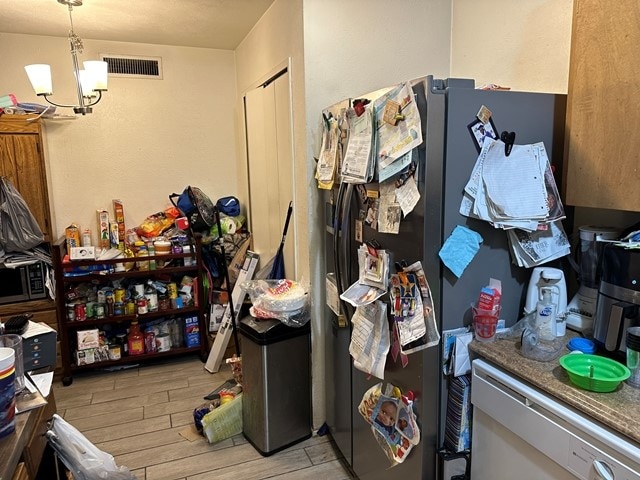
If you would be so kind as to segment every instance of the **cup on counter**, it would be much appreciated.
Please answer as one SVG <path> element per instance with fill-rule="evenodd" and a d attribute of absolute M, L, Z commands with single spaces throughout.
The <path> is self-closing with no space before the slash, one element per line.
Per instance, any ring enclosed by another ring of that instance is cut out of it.
<path fill-rule="evenodd" d="M 473 325 L 476 339 L 481 342 L 491 342 L 495 340 L 496 332 L 500 311 L 500 307 L 498 306 L 491 310 L 487 310 L 472 306 L 473 314 Z"/>
<path fill-rule="evenodd" d="M 640 327 L 629 327 L 626 332 L 626 364 L 629 369 L 631 374 L 627 381 L 628 384 L 636 388 L 640 388 Z"/>
<path fill-rule="evenodd" d="M 0 347 L 4 347 L 13 349 L 15 353 L 15 390 L 16 394 L 21 392 L 25 386 L 24 374 L 23 355 L 22 336 L 15 334 L 7 334 L 3 335 L 0 335 Z"/>
<path fill-rule="evenodd" d="M 0 438 L 4 437 L 15 431 L 15 351 L 7 347 L 0 347 Z"/>

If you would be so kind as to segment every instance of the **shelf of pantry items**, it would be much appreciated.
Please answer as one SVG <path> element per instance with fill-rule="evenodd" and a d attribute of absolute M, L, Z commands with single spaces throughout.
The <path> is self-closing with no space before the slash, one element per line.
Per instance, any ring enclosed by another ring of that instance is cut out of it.
<path fill-rule="evenodd" d="M 167 351 L 124 356 L 117 360 L 108 360 L 96 362 L 85 365 L 79 365 L 71 364 L 70 369 L 72 372 L 82 370 L 87 370 L 105 368 L 117 365 L 128 364 L 137 364 L 138 362 L 183 355 L 190 353 L 199 353 L 201 348 L 199 345 L 194 347 L 186 347 L 172 348 Z"/>
<path fill-rule="evenodd" d="M 79 260 L 70 261 L 66 255 L 66 242 L 64 236 L 53 244 L 52 257 L 54 265 L 57 293 L 60 297 L 57 302 L 58 321 L 61 343 L 60 347 L 62 360 L 62 382 L 65 387 L 73 382 L 72 373 L 78 370 L 105 368 L 120 364 L 140 363 L 159 358 L 173 357 L 193 353 L 198 353 L 202 362 L 206 361 L 209 349 L 207 313 L 204 308 L 205 300 L 201 283 L 203 273 L 201 236 L 195 235 L 194 241 L 196 246 L 195 252 L 189 253 L 148 256 L 142 258 L 132 257 L 103 260 Z M 160 280 L 167 276 L 182 274 L 192 274 L 197 285 L 197 306 L 133 315 L 110 316 L 103 319 L 70 322 L 66 320 L 63 293 L 65 286 L 85 282 L 108 281 L 121 278 L 150 277 Z M 74 363 L 68 336 L 78 328 L 133 321 L 137 319 L 141 321 L 169 315 L 183 317 L 196 315 L 198 319 L 200 345 L 195 347 L 175 347 L 166 352 L 159 352 L 124 357 L 118 360 L 110 360 L 79 366 Z M 166 266 L 160 269 L 139 271 L 135 270 L 115 272 L 115 264 L 133 264 L 137 261 L 165 261 L 190 258 L 194 260 L 194 264 L 189 266 Z M 64 276 L 65 271 L 69 271 L 78 266 L 95 266 L 97 265 L 114 265 L 114 271 L 88 272 L 82 275 Z"/>
<path fill-rule="evenodd" d="M 63 328 L 68 329 L 79 329 L 93 326 L 123 322 L 129 322 L 135 320 L 143 321 L 155 318 L 176 315 L 187 315 L 190 313 L 199 314 L 199 307 L 194 306 L 192 307 L 186 307 L 178 309 L 161 310 L 146 313 L 144 314 L 127 314 L 112 316 L 108 316 L 98 319 L 89 319 L 81 321 L 68 321 L 63 324 Z"/>
<path fill-rule="evenodd" d="M 163 274 L 169 275 L 177 273 L 186 273 L 199 271 L 197 266 L 190 266 L 168 267 L 158 268 L 154 270 L 112 271 L 101 270 L 92 272 L 80 273 L 68 276 L 64 274 L 66 269 L 73 267 L 82 267 L 81 263 L 92 262 L 88 265 L 94 265 L 103 261 L 90 261 L 84 260 L 76 262 L 63 263 L 63 274 L 65 283 L 80 283 L 97 279 L 104 279 L 107 275 L 111 278 L 129 278 L 154 276 L 161 279 Z M 122 261 L 124 259 L 119 259 L 120 261 L 115 263 L 126 263 L 131 260 Z M 162 259 L 164 257 L 147 257 L 151 259 L 158 258 Z"/>

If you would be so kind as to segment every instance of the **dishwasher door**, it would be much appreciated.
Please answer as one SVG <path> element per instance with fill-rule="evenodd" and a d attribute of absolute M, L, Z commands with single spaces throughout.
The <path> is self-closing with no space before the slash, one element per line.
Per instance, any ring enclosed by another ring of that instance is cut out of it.
<path fill-rule="evenodd" d="M 473 407 L 471 479 L 476 480 L 517 478 L 521 480 L 561 480 L 570 479 L 599 480 L 640 480 L 640 450 L 637 444 L 615 432 L 596 423 L 583 414 L 569 407 L 550 396 L 478 358 L 472 365 L 472 401 Z"/>

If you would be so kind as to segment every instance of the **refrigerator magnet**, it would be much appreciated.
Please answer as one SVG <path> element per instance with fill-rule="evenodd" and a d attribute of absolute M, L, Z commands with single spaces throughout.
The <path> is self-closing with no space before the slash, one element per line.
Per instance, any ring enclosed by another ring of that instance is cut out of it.
<path fill-rule="evenodd" d="M 477 151 L 480 152 L 485 138 L 498 139 L 497 129 L 496 128 L 492 118 L 489 118 L 485 124 L 477 118 L 467 126 L 470 133 Z"/>

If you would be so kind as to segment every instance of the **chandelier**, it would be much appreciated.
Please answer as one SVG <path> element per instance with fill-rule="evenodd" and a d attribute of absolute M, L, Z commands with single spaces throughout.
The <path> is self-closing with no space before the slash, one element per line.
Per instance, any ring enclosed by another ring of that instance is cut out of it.
<path fill-rule="evenodd" d="M 102 97 L 102 92 L 107 90 L 107 84 L 108 64 L 103 61 L 83 61 L 84 70 L 79 68 L 77 54 L 83 51 L 82 40 L 74 33 L 72 15 L 73 6 L 82 6 L 82 0 L 56 0 L 62 4 L 68 6 L 70 23 L 69 39 L 78 100 L 77 105 L 64 105 L 55 103 L 47 97 L 53 94 L 51 71 L 50 65 L 44 64 L 26 65 L 25 69 L 36 95 L 41 96 L 49 103 L 57 107 L 72 108 L 76 114 L 85 115 L 92 112 L 92 106 L 98 103 Z"/>

